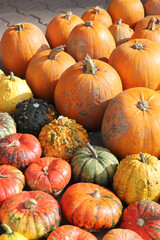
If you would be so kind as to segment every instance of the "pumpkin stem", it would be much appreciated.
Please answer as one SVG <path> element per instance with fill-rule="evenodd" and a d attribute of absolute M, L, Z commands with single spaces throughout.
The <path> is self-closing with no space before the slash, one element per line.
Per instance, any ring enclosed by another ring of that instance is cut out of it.
<path fill-rule="evenodd" d="M 144 44 L 140 43 L 137 42 L 133 44 L 132 48 L 138 50 L 143 50 L 143 45 Z"/>
<path fill-rule="evenodd" d="M 95 12 L 96 15 L 101 14 L 100 8 L 101 7 L 97 6 L 94 8 Z"/>
<path fill-rule="evenodd" d="M 14 73 L 12 72 L 10 72 L 10 80 L 12 81 L 14 78 Z"/>
<path fill-rule="evenodd" d="M 117 25 L 121 25 L 122 23 L 122 19 L 120 17 L 117 22 Z"/>
<path fill-rule="evenodd" d="M 149 22 L 147 28 L 149 30 L 154 31 L 155 29 L 155 19 L 156 18 L 152 17 Z"/>
<path fill-rule="evenodd" d="M 57 120 L 58 120 L 58 124 L 61 126 L 64 126 L 65 122 L 64 116 L 59 116 Z"/>
<path fill-rule="evenodd" d="M 36 109 L 37 108 L 41 105 L 40 104 L 36 102 L 37 103 L 33 103 L 33 105 Z"/>
<path fill-rule="evenodd" d="M 37 201 L 35 199 L 29 198 L 25 201 L 24 205 L 25 207 L 25 208 L 30 210 L 34 209 L 37 204 Z"/>
<path fill-rule="evenodd" d="M 6 178 L 10 177 L 10 175 L 6 175 L 0 174 L 0 178 Z"/>
<path fill-rule="evenodd" d="M 16 30 L 20 31 L 24 29 L 24 27 L 22 23 L 20 23 L 16 25 Z"/>
<path fill-rule="evenodd" d="M 141 158 L 141 162 L 145 163 L 146 161 L 143 153 L 141 152 L 139 153 Z"/>
<path fill-rule="evenodd" d="M 144 226 L 145 221 L 144 220 L 143 218 L 138 218 L 136 221 L 137 226 L 141 227 Z"/>
<path fill-rule="evenodd" d="M 70 20 L 71 19 L 72 11 L 68 11 L 64 17 L 66 19 Z"/>
<path fill-rule="evenodd" d="M 65 43 L 64 45 L 61 45 L 54 48 L 50 51 L 50 53 L 48 57 L 48 59 L 53 60 L 57 59 L 56 58 L 56 53 L 62 51 L 64 51 L 65 46 L 66 47 Z"/>
<path fill-rule="evenodd" d="M 158 17 L 157 20 L 156 24 L 159 25 L 160 25 L 160 17 Z"/>
<path fill-rule="evenodd" d="M 145 101 L 141 100 L 143 101 L 138 101 L 138 105 L 137 106 L 140 110 L 145 111 L 148 109 L 149 109 L 148 101 Z"/>
<path fill-rule="evenodd" d="M 92 197 L 96 198 L 100 198 L 101 196 L 98 189 L 96 188 L 94 192 L 92 193 L 91 194 Z"/>
<path fill-rule="evenodd" d="M 17 140 L 13 140 L 10 144 L 7 145 L 7 147 L 18 147 L 20 144 L 21 143 Z"/>
<path fill-rule="evenodd" d="M 43 167 L 44 174 L 47 175 L 48 175 L 48 166 L 44 166 L 46 167 Z"/>
<path fill-rule="evenodd" d="M 88 142 L 86 145 L 89 150 L 91 151 L 92 155 L 92 157 L 97 159 L 98 157 L 98 155 L 92 145 Z"/>
<path fill-rule="evenodd" d="M 92 27 L 93 25 L 93 21 L 86 21 L 85 24 L 86 27 Z"/>
<path fill-rule="evenodd" d="M 5 223 L 0 225 L 4 228 L 5 232 L 6 230 L 7 235 L 9 235 L 13 234 L 13 232 L 10 227 L 6 224 Z"/>
<path fill-rule="evenodd" d="M 88 54 L 86 54 L 84 62 L 84 69 L 85 67 L 84 71 L 85 73 L 89 73 L 94 75 L 96 72 L 97 71 L 96 67 L 93 62 L 91 58 Z"/>

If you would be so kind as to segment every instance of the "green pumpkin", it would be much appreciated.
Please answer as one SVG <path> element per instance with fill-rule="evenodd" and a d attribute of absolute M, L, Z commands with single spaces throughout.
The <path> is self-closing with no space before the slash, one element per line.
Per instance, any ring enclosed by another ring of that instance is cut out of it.
<path fill-rule="evenodd" d="M 0 112 L 0 139 L 1 139 L 11 134 L 16 133 L 17 129 L 16 131 L 16 124 L 14 120 L 9 113 L 5 112 Z"/>
<path fill-rule="evenodd" d="M 106 187 L 113 182 L 113 177 L 116 171 L 119 164 L 119 162 L 117 158 L 107 149 L 103 147 L 99 146 L 91 146 L 88 142 L 87 145 L 81 148 L 77 151 L 75 153 L 72 159 L 70 165 L 71 163 L 73 177 L 76 182 L 88 182 L 98 184 L 102 186 Z"/>

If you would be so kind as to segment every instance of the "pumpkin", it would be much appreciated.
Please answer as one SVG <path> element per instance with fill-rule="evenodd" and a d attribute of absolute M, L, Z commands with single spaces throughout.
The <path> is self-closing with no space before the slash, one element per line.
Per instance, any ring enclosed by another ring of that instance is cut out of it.
<path fill-rule="evenodd" d="M 62 212 L 65 217 L 69 223 L 86 230 L 90 232 L 101 231 L 99 230 L 112 228 L 116 225 L 120 218 L 122 213 L 122 204 L 120 200 L 114 193 L 107 189 L 97 184 L 91 183 L 75 183 L 67 188 L 62 196 L 61 203 Z"/>
<path fill-rule="evenodd" d="M 147 28 L 148 24 L 152 17 L 153 17 L 155 21 L 154 22 L 156 26 L 155 28 L 157 29 L 160 28 L 160 16 L 158 15 L 154 15 L 152 16 L 146 16 L 142 19 L 136 23 L 134 30 L 135 31 L 141 30 Z"/>
<path fill-rule="evenodd" d="M 16 123 L 17 127 L 17 131 L 20 133 L 27 133 L 35 135 L 37 138 L 43 126 L 47 124 L 53 120 L 54 119 L 58 117 L 58 115 L 53 105 L 49 104 L 45 101 L 41 100 L 42 99 L 29 98 L 28 100 L 24 100 L 16 105 L 16 109 L 13 115 L 13 117 Z"/>
<path fill-rule="evenodd" d="M 54 196 L 58 196 L 66 186 L 69 182 L 71 178 L 71 167 L 69 163 L 63 159 L 59 158 L 49 157 L 43 157 L 39 159 L 34 163 L 32 163 L 26 168 L 25 172 L 25 176 L 27 184 L 32 190 L 38 190 L 46 192 L 51 194 Z"/>
<path fill-rule="evenodd" d="M 136 154 L 140 152 L 148 153 L 159 158 L 160 154 L 160 143 L 157 137 L 160 133 L 160 121 L 159 117 L 160 111 L 160 94 L 152 89 L 146 88 L 142 88 L 138 87 L 128 89 L 119 94 L 113 99 L 110 102 L 105 112 L 102 123 L 101 134 L 102 139 L 104 147 L 108 148 L 116 157 L 120 160 L 126 157 L 127 155 Z"/>
<path fill-rule="evenodd" d="M 131 37 L 131 39 L 140 39 L 138 38 L 148 39 L 155 42 L 160 45 L 160 27 L 159 23 L 160 19 L 158 18 L 157 17 L 157 21 L 156 23 L 156 18 L 152 17 L 151 16 L 149 22 L 148 20 L 148 25 L 143 28 L 137 27 L 137 29 Z M 139 25 L 140 27 L 140 24 Z"/>
<path fill-rule="evenodd" d="M 8 135 L 15 133 L 16 133 L 17 129 L 16 124 L 13 118 L 9 113 L 5 112 L 0 112 L 0 139 L 1 139 L 7 136 Z"/>
<path fill-rule="evenodd" d="M 137 201 L 127 206 L 124 210 L 122 215 L 120 224 L 120 228 L 124 229 L 128 229 L 133 231 L 140 235 L 144 240 L 155 240 L 160 239 L 160 230 L 159 232 L 160 226 L 160 205 L 157 203 L 153 201 L 147 200 L 140 200 L 142 201 Z"/>
<path fill-rule="evenodd" d="M 121 18 L 119 18 L 117 22 L 114 23 L 108 28 L 112 35 L 115 41 L 116 45 L 117 46 L 129 40 L 133 34 L 134 33 L 133 29 L 130 28 L 128 24 L 123 23 Z"/>
<path fill-rule="evenodd" d="M 86 130 L 79 124 L 73 119 L 69 119 L 68 117 L 60 116 L 59 115 L 58 119 L 53 120 L 52 122 L 44 126 L 41 130 L 38 138 L 42 146 L 43 152 L 43 156 L 56 157 L 64 159 L 70 161 L 70 160 L 73 156 L 74 152 L 85 145 L 89 140 L 88 134 Z"/>
<path fill-rule="evenodd" d="M 51 48 L 52 48 L 65 44 L 67 44 L 67 41 L 70 33 L 75 26 L 81 23 L 83 23 L 83 21 L 79 16 L 75 15 L 70 11 L 66 12 L 68 13 L 63 13 L 58 15 L 51 20 L 47 26 L 45 34 L 46 38 L 48 41 Z"/>
<path fill-rule="evenodd" d="M 27 66 L 32 57 L 39 52 L 50 48 L 47 41 L 43 33 L 40 28 L 39 28 L 35 25 L 31 23 L 25 22 L 14 24 L 8 28 L 7 29 L 3 34 L 1 40 L 1 57 L 2 63 L 6 71 L 8 72 L 12 71 L 15 75 L 19 77 L 24 78 Z"/>
<path fill-rule="evenodd" d="M 2 227 L 5 229 L 6 233 L 5 233 L 0 236 L 0 240 L 26 240 L 28 239 L 21 234 L 17 232 L 13 232 L 10 227 L 6 224 L 2 224 Z"/>
<path fill-rule="evenodd" d="M 109 184 L 112 185 L 113 177 L 117 169 L 117 167 L 119 163 L 117 158 L 107 149 L 101 146 L 93 146 L 88 143 L 86 145 L 75 152 L 73 158 L 72 158 L 70 163 L 72 168 L 72 173 L 73 177 L 76 182 L 90 182 L 98 184 L 102 186 L 107 187 Z"/>
<path fill-rule="evenodd" d="M 111 24 L 112 26 L 112 20 L 110 16 L 106 10 L 102 8 L 98 7 L 100 6 L 95 6 L 97 7 L 94 7 L 90 9 L 85 11 L 81 17 L 82 18 L 84 22 L 89 21 L 97 21 L 103 24 L 108 28 Z"/>
<path fill-rule="evenodd" d="M 28 85 L 29 85 L 33 92 L 35 97 L 45 100 L 51 103 L 55 102 L 54 101 L 54 91 L 57 83 L 62 73 L 68 68 L 72 65 L 76 63 L 74 59 L 67 53 L 62 50 L 64 50 L 64 46 L 60 46 L 50 50 L 46 50 L 36 55 L 30 62 L 27 68 L 26 73 L 26 80 Z"/>
<path fill-rule="evenodd" d="M 160 15 L 160 1 L 158 0 L 147 0 L 144 5 L 145 13 L 146 16 L 151 15 Z"/>
<path fill-rule="evenodd" d="M 158 201 L 160 198 L 160 180 L 159 182 L 160 176 L 160 163 L 158 159 L 158 158 L 149 154 L 140 152 L 139 154 L 133 154 L 128 156 L 124 159 L 121 161 L 113 178 L 113 188 L 117 195 L 121 200 L 127 202 L 125 203 L 130 204 L 136 201 L 143 200 L 145 199 L 148 200 Z"/>
<path fill-rule="evenodd" d="M 25 177 L 22 172 L 18 169 L 10 165 L 0 165 L 0 205 L 2 205 L 2 204 L 9 196 L 13 196 L 13 195 L 22 191 L 24 187 L 25 183 Z"/>
<path fill-rule="evenodd" d="M 116 228 L 117 229 L 112 229 L 107 232 L 103 237 L 102 240 L 123 240 L 121 239 L 126 240 L 143 240 L 137 233 L 133 231 L 128 229 L 124 229 Z"/>
<path fill-rule="evenodd" d="M 108 6 L 107 10 L 111 17 L 113 21 L 113 22 L 117 22 L 120 17 L 122 19 L 124 23 L 128 24 L 131 28 L 134 28 L 135 24 L 144 17 L 144 8 L 142 2 L 139 0 L 111 0 L 108 5 Z"/>
<path fill-rule="evenodd" d="M 120 78 L 116 71 L 108 64 L 102 61 L 95 59 L 91 59 L 90 55 L 86 55 L 85 60 L 77 63 L 72 66 L 65 71 L 60 78 L 55 89 L 54 99 L 56 108 L 59 114 L 75 119 L 79 123 L 83 125 L 87 130 L 95 130 L 100 128 L 104 112 L 106 107 L 111 99 L 115 96 L 122 91 L 122 83 Z"/>
<path fill-rule="evenodd" d="M 74 27 L 70 34 L 68 38 L 66 51 L 77 61 L 83 61 L 87 53 L 91 58 L 96 59 L 102 60 L 106 62 L 107 62 L 111 53 L 115 48 L 116 47 L 114 39 L 107 27 L 100 23 L 96 21 L 86 21 L 86 22 L 78 24 L 78 25 Z"/>
<path fill-rule="evenodd" d="M 11 165 L 20 169 L 23 169 L 32 162 L 41 157 L 42 153 L 42 148 L 40 143 L 36 137 L 34 135 L 30 134 L 15 133 L 7 136 L 4 138 L 0 140 L 0 156 L 1 156 L 0 160 L 0 164 L 4 164 Z"/>
<path fill-rule="evenodd" d="M 42 237 L 46 237 L 47 234 L 55 229 L 59 226 L 61 219 L 61 213 L 60 207 L 57 200 L 49 194 L 42 191 L 24 191 L 13 196 L 6 199 L 2 205 L 0 212 L 0 219 L 3 225 L 5 222 L 14 232 L 18 232 L 25 236 L 26 238 L 31 240 L 38 239 Z"/>
<path fill-rule="evenodd" d="M 28 99 L 33 96 L 32 92 L 25 80 L 22 80 L 21 78 L 14 76 L 13 72 L 11 72 L 9 76 L 3 77 L 0 81 L 0 111 L 3 112 L 7 112 L 11 115 L 13 114 L 16 108 L 16 104 L 26 99 Z"/>
<path fill-rule="evenodd" d="M 84 240 L 82 239 L 89 240 L 97 240 L 97 239 L 94 235 L 89 232 L 85 231 L 85 230 L 75 226 L 69 225 L 65 225 L 58 227 L 58 228 L 50 233 L 47 239 L 48 240 L 70 240 L 68 239 L 77 240 Z"/>
<path fill-rule="evenodd" d="M 118 73 L 122 81 L 123 88 L 124 90 L 129 88 L 140 87 L 146 87 L 151 89 L 156 90 L 160 89 L 160 63 L 159 59 L 160 53 L 160 45 L 148 39 L 133 39 L 121 45 L 119 45 L 112 53 L 109 59 L 109 63 Z"/>

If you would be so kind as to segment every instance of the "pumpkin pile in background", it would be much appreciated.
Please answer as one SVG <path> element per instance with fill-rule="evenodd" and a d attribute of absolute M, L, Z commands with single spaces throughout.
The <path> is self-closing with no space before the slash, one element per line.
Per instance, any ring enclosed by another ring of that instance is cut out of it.
<path fill-rule="evenodd" d="M 116 240 L 124 239 L 151 240 L 160 240 L 160 145 L 159 140 L 160 128 L 160 5 L 158 0 L 149 0 L 143 5 L 140 0 L 111 0 L 106 10 L 97 5 L 86 10 L 81 17 L 75 15 L 71 10 L 52 19 L 46 28 L 45 34 L 34 24 L 24 22 L 15 24 L 8 28 L 4 33 L 1 40 L 1 58 L 4 70 L 0 70 L 0 213 L 1 233 L 0 240 L 9 239 L 34 240 L 38 239 L 51 240 L 87 239 Z"/>

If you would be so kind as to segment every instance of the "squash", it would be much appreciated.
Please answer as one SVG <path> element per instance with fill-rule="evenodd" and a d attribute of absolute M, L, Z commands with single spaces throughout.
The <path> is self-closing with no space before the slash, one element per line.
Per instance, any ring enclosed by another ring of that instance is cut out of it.
<path fill-rule="evenodd" d="M 1 40 L 1 57 L 2 63 L 5 69 L 8 73 L 11 71 L 17 76 L 21 78 L 25 78 L 25 74 L 29 61 L 31 60 L 33 56 L 39 52 L 44 50 L 49 49 L 49 45 L 43 33 L 40 28 L 39 28 L 34 24 L 26 22 L 21 22 L 23 23 L 17 23 L 7 28 L 7 29 L 3 34 Z"/>
<path fill-rule="evenodd" d="M 4 72 L 0 69 L 0 80 L 1 78 L 6 76 Z"/>
<path fill-rule="evenodd" d="M 54 119 L 58 117 L 58 115 L 53 105 L 49 104 L 45 101 L 44 101 L 40 99 L 30 98 L 26 100 L 24 100 L 16 105 L 16 109 L 13 115 L 13 117 L 16 123 L 18 133 L 27 133 L 32 134 L 38 137 L 39 134 L 43 126 L 47 124 L 53 120 Z"/>
<path fill-rule="evenodd" d="M 33 97 L 33 94 L 31 90 L 26 82 L 26 80 L 22 80 L 21 78 L 14 76 L 13 72 L 10 72 L 10 75 L 7 76 L 2 78 L 0 81 L 0 111 L 3 112 L 7 112 L 11 115 L 13 114 L 16 108 L 16 104 L 26 99 L 28 99 L 31 97 Z"/>
<path fill-rule="evenodd" d="M 69 118 L 63 116 L 59 116 L 58 119 L 53 120 L 52 122 L 46 125 L 42 128 L 38 138 L 42 146 L 43 152 L 43 156 L 56 157 L 64 159 L 70 161 L 73 156 L 74 152 L 85 145 L 89 140 L 88 134 L 86 130 L 79 124 L 73 119 L 69 119 Z"/>
<path fill-rule="evenodd" d="M 9 113 L 5 112 L 0 112 L 0 139 L 1 139 L 9 135 L 17 132 L 17 127 L 15 122 L 13 118 Z"/>
<path fill-rule="evenodd" d="M 18 232 L 13 232 L 10 227 L 6 224 L 5 223 L 1 225 L 5 230 L 7 232 L 5 233 L 0 236 L 0 240 L 27 240 L 27 238 L 23 236 L 23 235 Z"/>
<path fill-rule="evenodd" d="M 147 0 L 144 5 L 145 13 L 146 16 L 151 15 L 160 15 L 160 1 L 158 0 Z"/>
<path fill-rule="evenodd" d="M 109 230 L 103 237 L 102 240 L 143 240 L 137 233 L 131 230 L 127 229 L 116 228 L 114 229 Z"/>
<path fill-rule="evenodd" d="M 121 216 L 123 207 L 121 202 L 119 198 L 115 194 L 109 190 L 97 184 L 91 183 L 75 183 L 67 188 L 63 195 L 62 194 L 61 203 L 62 213 L 70 224 L 77 226 L 90 232 L 94 232 L 99 231 L 103 229 L 107 229 L 112 228 L 117 224 Z"/>
<path fill-rule="evenodd" d="M 119 162 L 117 158 L 107 149 L 103 147 L 99 146 L 93 146 L 88 143 L 86 145 L 75 152 L 73 157 L 71 160 L 70 164 L 72 168 L 72 172 L 73 178 L 76 182 L 90 182 L 98 184 L 102 186 L 107 187 L 108 185 L 112 185 L 113 177 L 116 171 L 119 164 Z"/>

